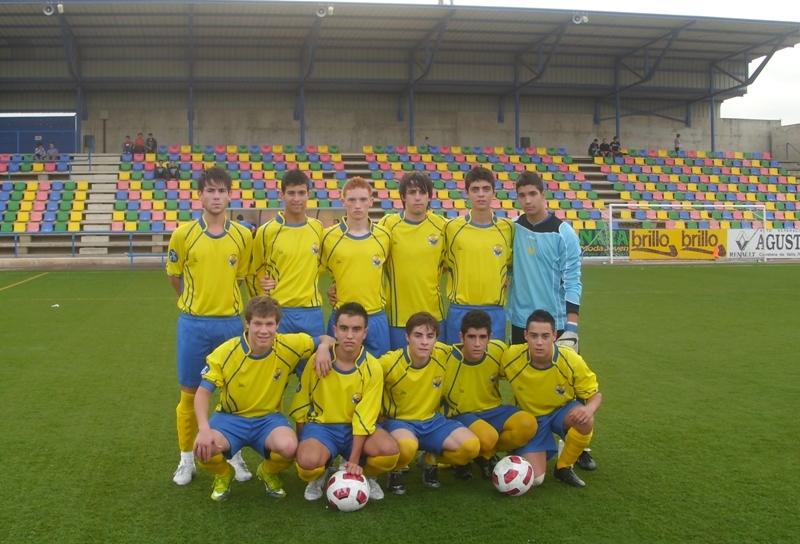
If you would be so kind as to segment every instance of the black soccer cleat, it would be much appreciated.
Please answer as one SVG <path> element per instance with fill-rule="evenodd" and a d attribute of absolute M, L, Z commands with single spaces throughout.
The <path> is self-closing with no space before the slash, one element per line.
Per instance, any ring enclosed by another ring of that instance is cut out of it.
<path fill-rule="evenodd" d="M 585 487 L 585 482 L 576 475 L 571 467 L 557 468 L 557 466 L 554 470 L 554 477 L 558 480 L 566 483 L 574 487 L 582 488 Z"/>
<path fill-rule="evenodd" d="M 597 465 L 588 450 L 584 450 L 578 458 L 576 463 L 582 470 L 587 471 L 592 471 L 596 469 Z"/>
<path fill-rule="evenodd" d="M 434 465 L 429 465 L 425 460 L 425 453 L 422 453 L 417 459 L 417 463 L 422 472 L 422 481 L 427 487 L 438 488 L 441 486 L 438 475 L 438 466 Z"/>
<path fill-rule="evenodd" d="M 388 476 L 386 488 L 388 492 L 398 495 L 404 495 L 407 490 L 402 471 L 393 471 L 388 473 Z"/>
<path fill-rule="evenodd" d="M 491 480 L 493 476 L 493 471 L 499 460 L 497 456 L 493 455 L 491 458 L 487 459 L 483 457 L 479 456 L 474 459 L 475 463 L 480 467 L 482 479 L 487 480 Z"/>
<path fill-rule="evenodd" d="M 454 476 L 457 480 L 466 481 L 470 481 L 474 478 L 469 464 L 465 465 L 454 465 Z"/>

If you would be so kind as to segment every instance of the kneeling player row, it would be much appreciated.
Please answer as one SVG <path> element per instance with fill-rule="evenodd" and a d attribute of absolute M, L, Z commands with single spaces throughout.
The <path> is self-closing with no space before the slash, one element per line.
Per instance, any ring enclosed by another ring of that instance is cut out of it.
<path fill-rule="evenodd" d="M 525 333 L 526 344 L 511 346 L 491 340 L 491 319 L 480 309 L 465 314 L 461 326 L 461 342 L 450 346 L 438 343 L 439 322 L 429 313 L 413 314 L 405 327 L 409 347 L 374 358 L 362 348 L 368 324 L 368 313 L 357 303 L 346 303 L 336 310 L 334 335 L 315 339 L 305 334 L 276 334 L 282 310 L 276 301 L 264 296 L 252 298 L 245 311 L 246 333 L 223 344 L 210 355 L 194 404 L 199 430 L 193 451 L 201 466 L 215 475 L 213 500 L 226 499 L 235 473 L 225 459 L 248 445 L 266 458 L 256 471 L 271 496 L 281 499 L 285 494 L 279 474 L 296 460 L 299 477 L 308 483 L 304 496 L 310 500 L 321 498 L 329 463 L 341 454 L 346 473 L 367 476 L 373 501 L 384 495 L 375 477 L 388 472 L 387 490 L 399 494 L 406 493 L 402 473 L 419 449 L 425 452 L 417 459 L 426 485 L 438 488 L 438 463 L 453 464 L 458 479 L 471 479 L 470 462 L 474 460 L 485 477 L 490 477 L 499 451 L 510 451 L 526 459 L 533 466 L 534 486 L 543 482 L 547 459 L 557 453 L 553 432 L 566 440 L 555 470 L 555 478 L 581 488 L 584 484 L 571 468 L 591 439 L 595 413 L 601 401 L 596 378 L 575 351 L 555 345 L 555 323 L 551 314 L 539 310 L 530 315 Z M 283 394 L 293 369 L 308 358 L 289 412 L 298 425 L 296 433 L 281 411 Z M 513 393 L 512 405 L 503 405 L 498 380 L 508 379 Z M 210 396 L 218 388 L 221 396 L 214 416 L 208 418 Z"/>

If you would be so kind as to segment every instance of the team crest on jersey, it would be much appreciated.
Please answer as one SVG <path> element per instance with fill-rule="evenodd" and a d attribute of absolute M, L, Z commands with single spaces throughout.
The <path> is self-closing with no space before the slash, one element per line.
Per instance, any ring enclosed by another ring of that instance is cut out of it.
<path fill-rule="evenodd" d="M 319 252 L 319 244 L 317 243 L 312 243 L 311 248 L 312 253 L 316 256 Z"/>
<path fill-rule="evenodd" d="M 428 238 L 428 242 L 431 246 L 435 246 L 437 245 L 439 240 L 439 236 L 435 234 L 431 234 Z"/>
<path fill-rule="evenodd" d="M 489 380 L 491 384 L 497 383 L 498 379 L 498 375 L 497 373 L 493 373 L 490 377 Z"/>
<path fill-rule="evenodd" d="M 377 266 L 381 266 L 382 262 L 382 259 L 380 255 L 377 254 L 373 256 L 372 260 L 372 264 L 377 267 Z"/>
<path fill-rule="evenodd" d="M 168 251 L 170 252 L 168 257 L 170 262 L 175 263 L 179 262 L 178 261 L 178 255 L 176 251 L 172 249 Z"/>
<path fill-rule="evenodd" d="M 566 386 L 562 384 L 560 384 L 555 387 L 555 391 L 558 395 L 563 396 L 566 394 Z"/>
<path fill-rule="evenodd" d="M 276 381 L 277 381 L 281 378 L 282 374 L 282 371 L 279 367 L 275 372 L 273 376 L 273 380 Z"/>
<path fill-rule="evenodd" d="M 439 388 L 440 388 L 443 382 L 443 377 L 441 376 L 436 376 L 433 380 L 432 384 L 434 388 L 438 389 Z"/>
<path fill-rule="evenodd" d="M 236 266 L 238 259 L 236 255 L 235 254 L 231 254 L 229 257 L 228 261 L 230 266 Z"/>
<path fill-rule="evenodd" d="M 362 395 L 360 392 L 356 392 L 351 398 L 352 404 L 357 405 L 362 399 Z"/>
<path fill-rule="evenodd" d="M 503 251 L 503 247 L 499 244 L 495 244 L 497 245 L 493 246 L 493 251 L 494 255 L 498 257 L 502 255 Z"/>

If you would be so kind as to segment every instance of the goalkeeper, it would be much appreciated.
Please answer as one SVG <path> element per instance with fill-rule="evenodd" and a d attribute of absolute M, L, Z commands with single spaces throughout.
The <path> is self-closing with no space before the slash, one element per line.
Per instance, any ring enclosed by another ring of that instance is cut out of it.
<path fill-rule="evenodd" d="M 547 310 L 555 319 L 557 332 L 557 344 L 569 347 L 579 353 L 578 324 L 581 293 L 581 250 L 578 238 L 571 226 L 548 211 L 544 183 L 537 173 L 525 172 L 515 181 L 518 202 L 523 212 L 515 223 L 513 243 L 514 269 L 508 300 L 507 316 L 512 326 L 511 344 L 521 344 L 526 342 L 524 335 L 527 317 L 537 309 Z M 594 470 L 597 465 L 586 450 L 580 456 L 577 463 L 583 470 Z"/>

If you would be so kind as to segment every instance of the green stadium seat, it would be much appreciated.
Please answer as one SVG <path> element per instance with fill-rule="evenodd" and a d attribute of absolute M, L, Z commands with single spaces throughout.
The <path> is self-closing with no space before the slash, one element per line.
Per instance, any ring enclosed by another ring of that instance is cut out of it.
<path fill-rule="evenodd" d="M 174 200 L 169 200 L 167 201 L 166 202 L 165 207 L 167 211 L 173 211 L 178 210 L 179 205 L 178 201 Z"/>
<path fill-rule="evenodd" d="M 187 171 L 180 171 L 179 175 L 179 179 L 182 181 L 186 181 L 191 179 L 191 172 Z"/>
<path fill-rule="evenodd" d="M 56 213 L 56 220 L 59 222 L 68 222 L 69 220 L 69 212 L 61 211 Z"/>
<path fill-rule="evenodd" d="M 281 206 L 281 202 L 277 200 L 270 200 L 268 203 L 268 208 L 280 208 Z"/>
<path fill-rule="evenodd" d="M 340 147 L 337 145 L 330 145 L 329 148 L 330 153 L 335 154 L 339 154 L 340 152 Z"/>
<path fill-rule="evenodd" d="M 132 169 L 132 164 L 129 162 L 123 162 L 121 163 L 120 164 L 120 171 L 131 171 Z"/>
<path fill-rule="evenodd" d="M 166 192 L 162 190 L 155 190 L 153 196 L 153 200 L 161 201 L 166 200 Z"/>
<path fill-rule="evenodd" d="M 159 161 L 167 161 L 168 159 L 168 155 L 165 153 L 160 153 L 156 155 L 156 160 Z"/>
<path fill-rule="evenodd" d="M 114 211 L 125 211 L 126 209 L 126 202 L 124 201 L 118 201 L 114 203 Z"/>
<path fill-rule="evenodd" d="M 7 205 L 7 211 L 14 211 L 12 212 L 20 211 L 21 206 L 19 202 L 9 202 Z"/>
<path fill-rule="evenodd" d="M 76 182 L 72 181 L 68 181 L 64 183 L 64 190 L 67 191 L 75 191 L 77 187 L 77 186 Z"/>
<path fill-rule="evenodd" d="M 67 223 L 65 222 L 56 222 L 54 226 L 54 231 L 57 232 L 67 232 Z"/>
<path fill-rule="evenodd" d="M 266 191 L 264 190 L 255 190 L 254 193 L 254 198 L 257 200 L 266 200 Z"/>
<path fill-rule="evenodd" d="M 142 181 L 143 177 L 143 172 L 139 171 L 134 171 L 133 173 L 132 171 L 130 176 L 132 181 Z"/>
<path fill-rule="evenodd" d="M 253 188 L 253 182 L 250 180 L 244 180 L 240 181 L 240 188 L 245 190 L 249 190 Z"/>
<path fill-rule="evenodd" d="M 191 212 L 187 211 L 179 211 L 178 214 L 178 220 L 181 221 L 187 221 L 191 220 Z"/>
<path fill-rule="evenodd" d="M 128 221 L 138 221 L 139 217 L 139 213 L 135 211 L 127 211 L 125 215 L 125 220 Z"/>
<path fill-rule="evenodd" d="M 642 224 L 642 229 L 653 229 L 654 227 L 654 223 L 650 221 L 643 221 Z"/>
<path fill-rule="evenodd" d="M 154 189 L 154 182 L 149 180 L 144 180 L 142 183 L 142 190 L 151 191 Z"/>
<path fill-rule="evenodd" d="M 59 203 L 59 210 L 62 211 L 67 211 L 67 212 L 72 210 L 72 206 L 70 202 L 67 202 L 63 201 Z"/>
<path fill-rule="evenodd" d="M 10 233 L 13 232 L 13 224 L 10 222 L 7 222 L 0 224 L 0 232 L 6 233 Z"/>
<path fill-rule="evenodd" d="M 203 153 L 203 146 L 201 145 L 193 145 L 191 149 L 192 153 L 194 154 L 198 154 Z"/>
<path fill-rule="evenodd" d="M 22 182 L 15 182 L 13 186 L 13 190 L 19 192 L 25 191 L 26 189 L 26 183 Z"/>
<path fill-rule="evenodd" d="M 147 232 L 151 231 L 151 223 L 147 221 L 142 221 L 137 223 L 137 231 L 142 231 Z"/>
<path fill-rule="evenodd" d="M 284 145 L 283 148 L 283 152 L 286 153 L 294 153 L 295 151 L 295 149 L 293 145 Z"/>
<path fill-rule="evenodd" d="M 62 194 L 62 202 L 70 202 L 75 199 L 74 198 L 74 192 L 70 191 L 64 191 Z"/>

